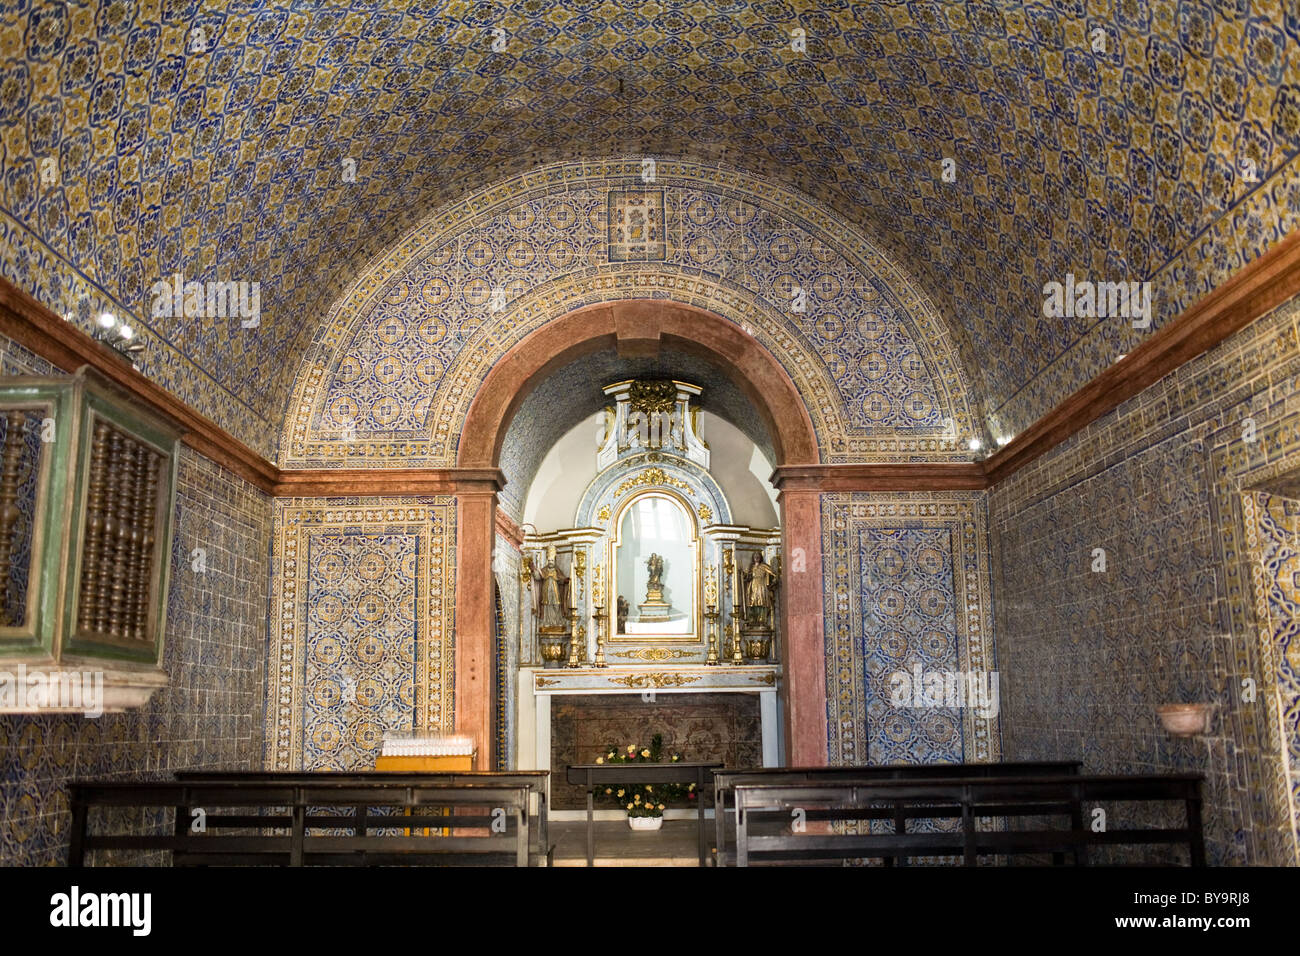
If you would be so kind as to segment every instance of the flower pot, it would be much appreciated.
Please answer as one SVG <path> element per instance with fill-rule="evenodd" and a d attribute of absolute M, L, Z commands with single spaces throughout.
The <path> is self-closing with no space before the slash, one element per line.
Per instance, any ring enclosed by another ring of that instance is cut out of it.
<path fill-rule="evenodd" d="M 657 816 L 649 817 L 645 816 L 630 816 L 627 818 L 629 827 L 635 831 L 656 831 L 661 829 L 663 822 L 663 816 Z"/>

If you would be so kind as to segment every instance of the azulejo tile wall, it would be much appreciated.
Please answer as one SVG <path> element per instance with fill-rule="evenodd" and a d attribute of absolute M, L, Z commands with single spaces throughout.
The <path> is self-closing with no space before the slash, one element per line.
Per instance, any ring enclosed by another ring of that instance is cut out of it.
<path fill-rule="evenodd" d="M 927 700 L 909 699 L 895 703 L 893 674 L 994 676 L 999 667 L 993 643 L 985 507 L 982 493 L 892 494 L 842 493 L 822 495 L 824 590 L 829 760 L 834 764 L 944 762 L 988 762 L 1000 759 L 1001 745 L 996 713 L 969 706 L 931 706 Z"/>
<path fill-rule="evenodd" d="M 355 770 L 372 768 L 386 732 L 420 730 L 449 732 L 453 729 L 454 674 L 455 498 L 447 496 L 365 499 L 286 499 L 275 502 L 271 581 L 273 599 L 268 653 L 266 765 L 269 769 Z"/>
<path fill-rule="evenodd" d="M 1292 300 L 1197 359 L 1180 368 L 992 490 L 989 499 L 1000 658 L 1010 677 L 1003 724 L 1008 759 L 1083 759 L 1088 772 L 1205 772 L 1206 828 L 1210 860 L 1219 863 L 1289 863 L 1297 859 L 1283 755 L 1294 743 L 1284 739 L 1283 715 L 1295 713 L 1294 689 L 1273 663 L 1276 641 L 1256 610 L 1255 568 L 1268 544 L 1247 517 L 1242 493 L 1300 469 L 1300 349 L 1296 325 L 1300 300 Z M 1217 707 L 1212 734 L 1188 740 L 1169 737 L 1158 725 L 1157 705 L 1201 700 Z M 1247 679 L 1260 689 L 1253 702 L 1241 693 Z M 1105 550 L 1105 571 L 1093 571 L 1097 547 Z"/>
<path fill-rule="evenodd" d="M 484 189 L 426 221 L 364 272 L 331 311 L 297 378 L 280 448 L 285 467 L 428 465 L 454 465 L 459 429 L 480 382 L 510 347 L 546 322 L 587 304 L 627 298 L 671 298 L 710 310 L 744 327 L 782 363 L 806 400 L 826 461 L 970 457 L 963 440 L 977 428 L 972 389 L 959 356 L 960 344 L 910 278 L 845 222 L 800 194 L 723 169 L 668 161 L 658 163 L 653 187 L 643 184 L 639 162 L 612 161 L 553 165 Z M 624 241 L 620 216 L 657 230 L 654 241 Z"/>
<path fill-rule="evenodd" d="M 1262 492 L 1249 492 L 1242 495 L 1243 513 L 1247 543 L 1250 550 L 1256 619 L 1260 629 L 1260 643 L 1263 672 L 1277 675 L 1273 685 L 1257 689 L 1260 693 L 1276 695 L 1275 704 L 1285 751 L 1288 795 L 1296 842 L 1296 860 L 1300 863 L 1300 499 Z"/>
<path fill-rule="evenodd" d="M 271 502 L 260 491 L 184 447 L 180 455 L 164 660 L 169 682 L 143 709 L 91 719 L 67 715 L 0 715 L 0 865 L 63 865 L 66 861 L 69 821 L 66 785 L 70 779 L 136 779 L 198 769 L 260 770 L 263 734 L 263 667 L 267 601 L 265 565 L 271 526 Z M 0 361 L 4 374 L 53 374 L 53 369 L 18 346 L 0 338 Z"/>

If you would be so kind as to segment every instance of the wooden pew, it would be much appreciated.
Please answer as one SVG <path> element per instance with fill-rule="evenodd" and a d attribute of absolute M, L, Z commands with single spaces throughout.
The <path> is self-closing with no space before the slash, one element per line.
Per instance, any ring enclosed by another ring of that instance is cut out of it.
<path fill-rule="evenodd" d="M 732 861 L 732 852 L 727 849 L 725 819 L 727 807 L 734 788 L 738 783 L 786 785 L 899 779 L 941 779 L 1001 776 L 1010 777 L 1078 775 L 1082 766 L 1081 761 L 1014 761 L 997 763 L 967 764 L 914 764 L 796 768 L 762 768 L 718 770 L 713 773 L 714 812 L 716 847 L 716 865 L 726 865 Z M 900 827 L 904 821 L 901 817 L 895 821 Z"/>
<path fill-rule="evenodd" d="M 370 781 L 342 780 L 289 782 L 234 780 L 223 781 L 75 782 L 69 784 L 73 820 L 68 865 L 83 866 L 87 850 L 170 850 L 175 865 L 525 865 L 532 863 L 529 815 L 532 784 L 477 783 L 454 785 L 424 780 Z M 90 833 L 90 812 L 96 808 L 171 809 L 175 814 L 172 834 Z M 193 832 L 191 810 L 222 811 L 204 815 L 204 832 Z M 411 835 L 416 828 L 437 828 L 451 836 Z M 314 829 L 351 829 L 351 836 L 313 833 Z M 340 809 L 341 814 L 309 813 L 309 808 Z M 391 808 L 392 815 L 368 814 L 370 808 Z M 223 835 L 220 830 L 254 831 Z"/>
<path fill-rule="evenodd" d="M 1076 865 L 1087 865 L 1089 848 L 1104 845 L 1185 844 L 1191 866 L 1205 865 L 1200 788 L 1203 778 L 1198 774 L 1163 775 L 953 778 L 945 780 L 870 780 L 796 784 L 744 783 L 733 786 L 737 815 L 735 856 L 738 867 L 766 863 L 823 863 L 862 859 L 954 855 L 973 867 L 982 856 L 1072 853 Z M 1099 802 L 1182 802 L 1185 825 L 1159 828 L 1117 827 L 1113 818 L 1104 832 L 1093 832 L 1086 817 L 1088 809 Z M 899 806 L 906 809 L 903 819 L 960 819 L 960 830 L 908 833 L 897 825 Z M 895 820 L 893 833 L 860 833 L 825 825 L 873 820 Z M 976 825 L 979 818 L 1021 822 L 1021 828 L 981 830 Z M 1033 825 L 1035 818 L 1067 816 L 1068 824 Z M 801 832 L 790 825 L 792 818 L 824 823 Z"/>
<path fill-rule="evenodd" d="M 335 772 L 315 771 L 206 771 L 181 771 L 174 774 L 177 780 L 187 782 L 228 782 L 245 781 L 261 783 L 313 783 L 321 781 L 344 781 L 397 783 L 414 782 L 434 782 L 451 786 L 492 784 L 506 786 L 528 786 L 537 799 L 536 827 L 537 839 L 535 851 L 550 866 L 553 862 L 554 845 L 549 842 L 547 791 L 549 771 L 464 771 L 410 772 L 374 771 Z M 366 808 L 358 805 L 353 812 L 354 823 L 364 830 L 366 823 Z M 317 818 L 309 816 L 308 825 L 335 825 L 315 822 Z M 288 825 L 288 817 L 283 817 L 284 825 Z"/>

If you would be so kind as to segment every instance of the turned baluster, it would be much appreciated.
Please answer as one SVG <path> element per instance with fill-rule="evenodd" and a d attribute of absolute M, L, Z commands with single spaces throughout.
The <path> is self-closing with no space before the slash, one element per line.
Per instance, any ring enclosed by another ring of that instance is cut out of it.
<path fill-rule="evenodd" d="M 121 622 L 122 636 L 132 639 L 135 635 L 137 582 L 136 577 L 138 571 L 137 552 L 140 542 L 139 516 L 143 461 L 147 451 L 143 445 L 136 441 L 130 441 L 127 448 L 126 469 L 129 476 L 124 505 L 126 516 L 126 548 L 122 572 L 123 582 L 123 602 Z"/>
<path fill-rule="evenodd" d="M 16 625 L 22 623 L 22 612 L 20 608 L 11 608 L 8 594 L 13 548 L 13 529 L 21 515 L 17 505 L 20 466 L 24 443 L 25 413 L 20 410 L 10 410 L 6 415 L 7 429 L 2 453 L 3 461 L 0 467 L 0 594 L 3 598 L 3 622 L 7 625 Z"/>
<path fill-rule="evenodd" d="M 127 635 L 138 640 L 148 640 L 149 599 L 151 591 L 158 467 L 160 457 L 146 446 L 140 445 L 135 476 L 135 498 L 132 540 L 132 572 L 129 584 L 129 609 Z"/>
<path fill-rule="evenodd" d="M 114 637 L 124 637 L 124 615 L 127 593 L 126 585 L 131 563 L 130 552 L 132 485 L 133 471 L 131 465 L 136 443 L 124 435 L 118 447 L 118 454 L 113 463 L 113 474 L 115 481 L 113 557 L 111 564 L 110 600 L 108 618 L 108 632 Z"/>
<path fill-rule="evenodd" d="M 88 481 L 88 498 L 85 542 L 83 550 L 81 588 L 78 618 L 78 631 L 84 634 L 93 631 L 102 631 L 103 592 L 100 586 L 101 576 L 105 573 L 102 567 L 105 526 L 105 501 L 107 493 L 108 460 L 111 429 L 107 423 L 97 420 L 93 430 Z"/>
<path fill-rule="evenodd" d="M 150 603 L 154 578 L 155 559 L 154 554 L 160 522 L 166 518 L 159 515 L 160 470 L 168 464 L 168 459 L 161 455 L 151 452 L 148 458 L 148 468 L 145 481 L 145 507 L 143 525 L 144 536 L 140 558 L 143 586 L 141 620 L 139 635 L 142 640 L 151 639 L 150 629 L 153 609 Z M 157 602 L 165 602 L 168 596 L 159 591 Z M 168 561 L 168 555 L 163 554 L 162 561 Z"/>
<path fill-rule="evenodd" d="M 104 525 L 99 549 L 98 572 L 98 600 L 95 617 L 95 631 L 102 634 L 109 634 L 109 626 L 113 572 L 117 526 L 116 505 L 120 484 L 120 461 L 124 438 L 116 428 L 110 428 L 109 444 L 104 477 L 105 495 L 102 513 Z"/>

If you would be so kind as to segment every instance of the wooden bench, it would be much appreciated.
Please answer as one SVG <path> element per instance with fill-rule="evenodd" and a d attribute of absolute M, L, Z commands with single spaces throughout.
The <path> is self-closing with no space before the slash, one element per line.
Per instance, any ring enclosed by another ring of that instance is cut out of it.
<path fill-rule="evenodd" d="M 723 768 L 720 762 L 677 762 L 647 763 L 638 762 L 574 765 L 567 767 L 567 783 L 584 787 L 587 792 L 587 866 L 593 866 L 595 850 L 594 821 L 594 796 L 596 788 L 616 785 L 659 784 L 672 783 L 681 784 L 696 783 L 699 865 L 707 866 L 708 854 L 703 799 L 703 792 L 713 771 Z"/>
<path fill-rule="evenodd" d="M 1082 766 L 1081 761 L 1013 761 L 996 763 L 909 764 L 796 768 L 764 768 L 715 770 L 713 776 L 713 799 L 716 847 L 716 865 L 727 865 L 733 861 L 733 852 L 727 848 L 725 818 L 734 787 L 739 783 L 787 785 L 844 781 L 864 781 L 898 779 L 941 779 L 1001 776 L 1010 777 L 1078 775 Z M 887 865 L 894 861 L 886 859 Z"/>
<path fill-rule="evenodd" d="M 1075 865 L 1087 865 L 1091 846 L 1155 844 L 1185 844 L 1191 866 L 1205 865 L 1199 774 L 1165 775 L 954 778 L 946 780 L 871 780 L 797 784 L 743 783 L 733 787 L 737 815 L 735 856 L 738 867 L 764 863 L 819 863 L 876 858 L 935 856 L 959 856 L 965 865 L 976 865 L 981 857 L 1072 853 Z M 1118 827 L 1112 818 L 1101 832 L 1091 830 L 1090 808 L 1101 802 L 1166 802 L 1182 803 L 1186 821 L 1182 827 Z M 960 828 L 952 831 L 906 832 L 908 819 L 960 819 Z M 874 820 L 894 822 L 893 832 L 860 833 L 858 823 Z M 1019 823 L 1017 828 L 979 829 L 980 818 Z M 1035 821 L 1067 817 L 1068 824 Z"/>
<path fill-rule="evenodd" d="M 248 781 L 72 782 L 69 786 L 72 814 L 69 866 L 84 866 L 87 850 L 170 851 L 174 865 L 529 865 L 536 859 L 530 852 L 529 802 L 534 788 L 529 784 L 476 783 L 453 785 L 425 780 L 386 781 L 343 779 L 294 782 Z M 172 834 L 92 833 L 90 815 L 95 808 L 138 808 L 174 812 Z M 418 828 L 430 828 L 450 835 L 423 836 L 412 833 Z M 352 835 L 313 831 L 352 830 Z M 192 824 L 201 819 L 201 830 Z"/>
<path fill-rule="evenodd" d="M 553 862 L 554 845 L 550 843 L 547 805 L 547 784 L 550 771 L 461 771 L 409 772 L 379 771 L 336 772 L 312 771 L 181 771 L 174 775 L 177 780 L 187 782 L 227 782 L 246 781 L 260 783 L 313 783 L 322 781 L 377 782 L 403 784 L 409 782 L 431 782 L 452 786 L 489 784 L 507 786 L 529 786 L 537 801 L 536 824 L 537 843 L 533 851 L 549 865 Z M 365 806 L 357 806 L 353 812 L 355 822 L 365 829 L 367 815 Z M 288 817 L 283 817 L 283 825 L 288 825 Z"/>

